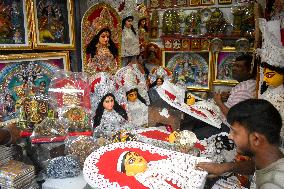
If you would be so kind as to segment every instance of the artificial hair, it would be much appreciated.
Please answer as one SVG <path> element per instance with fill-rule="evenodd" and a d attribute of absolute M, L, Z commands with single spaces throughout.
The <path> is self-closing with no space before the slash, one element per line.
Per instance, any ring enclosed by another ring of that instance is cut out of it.
<path fill-rule="evenodd" d="M 140 28 L 142 21 L 146 20 L 145 21 L 148 19 L 144 18 L 143 18 L 139 20 L 138 24 L 138 28 Z M 148 32 L 148 28 L 146 24 L 145 25 L 143 28 L 144 28 L 146 32 Z"/>
<path fill-rule="evenodd" d="M 124 173 L 126 172 L 125 167 L 125 162 L 126 156 L 131 152 L 126 152 L 128 153 L 125 153 L 121 161 L 121 172 Z"/>
<path fill-rule="evenodd" d="M 237 104 L 230 108 L 228 113 L 227 118 L 228 123 L 232 124 L 236 122 L 241 124 L 244 127 L 250 132 L 256 132 L 264 135 L 270 144 L 278 145 L 280 140 L 280 132 L 282 125 L 282 121 L 281 116 L 277 109 L 269 102 L 265 100 L 261 99 L 248 99 Z"/>
<path fill-rule="evenodd" d="M 95 36 L 90 42 L 87 46 L 86 51 L 86 53 L 91 54 L 91 57 L 94 57 L 96 55 L 97 47 L 98 42 L 99 44 L 99 39 L 100 35 L 104 32 L 108 32 L 110 35 L 109 40 L 109 44 L 108 49 L 109 49 L 111 53 L 114 57 L 115 59 L 118 55 L 118 50 L 115 44 L 111 38 L 111 30 L 108 28 L 104 28 L 100 30 L 96 36 L 95 34 Z"/>
<path fill-rule="evenodd" d="M 127 20 L 130 19 L 134 20 L 134 17 L 133 16 L 129 16 L 125 18 L 122 20 L 122 31 L 124 28 Z M 131 29 L 132 31 L 136 36 L 137 34 L 132 24 Z"/>
<path fill-rule="evenodd" d="M 149 87 L 150 88 L 152 88 L 156 86 L 157 84 L 157 80 L 159 79 L 163 80 L 161 81 L 164 82 L 164 79 L 162 77 L 158 77 Z"/>

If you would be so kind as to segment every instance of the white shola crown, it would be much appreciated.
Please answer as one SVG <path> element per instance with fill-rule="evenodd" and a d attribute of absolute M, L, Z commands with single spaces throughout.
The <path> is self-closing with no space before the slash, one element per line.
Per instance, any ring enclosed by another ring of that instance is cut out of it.
<path fill-rule="evenodd" d="M 105 95 L 109 93 L 115 94 L 115 87 L 114 82 L 111 75 L 105 72 L 98 72 L 92 80 L 91 78 L 91 85 L 92 99 L 91 99 L 93 107 L 96 109 L 98 104 Z"/>
<path fill-rule="evenodd" d="M 261 61 L 267 63 L 272 66 L 279 67 L 284 67 L 284 49 L 281 43 L 280 32 L 280 20 L 268 21 L 260 17 L 259 22 L 259 26 L 262 33 L 263 41 L 261 50 L 260 48 L 256 50 L 257 54 L 261 57 Z"/>

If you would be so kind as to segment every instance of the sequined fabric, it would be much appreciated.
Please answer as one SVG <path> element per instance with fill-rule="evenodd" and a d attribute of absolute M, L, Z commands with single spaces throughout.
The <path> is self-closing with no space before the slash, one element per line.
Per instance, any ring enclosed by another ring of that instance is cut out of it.
<path fill-rule="evenodd" d="M 116 132 L 120 130 L 128 130 L 132 128 L 131 124 L 129 124 L 127 120 L 126 120 L 114 110 L 110 111 L 104 110 L 103 116 L 102 116 L 101 120 L 100 125 L 95 128 L 94 132 L 101 133 L 102 133 L 107 136 L 110 137 Z"/>

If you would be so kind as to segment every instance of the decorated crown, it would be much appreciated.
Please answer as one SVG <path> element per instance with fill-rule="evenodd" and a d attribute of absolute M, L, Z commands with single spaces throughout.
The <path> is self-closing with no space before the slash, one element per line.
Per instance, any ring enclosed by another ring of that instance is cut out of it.
<path fill-rule="evenodd" d="M 139 4 L 141 5 L 138 5 L 136 9 L 138 12 L 139 20 L 146 18 L 147 18 L 148 14 L 147 13 L 147 7 L 143 4 Z"/>
<path fill-rule="evenodd" d="M 122 20 L 130 16 L 137 17 L 137 11 L 135 11 L 136 9 L 136 1 L 130 0 L 125 0 L 124 8 L 123 9 L 120 14 L 122 19 Z"/>
<path fill-rule="evenodd" d="M 91 79 L 91 101 L 93 110 L 97 110 L 96 109 L 99 103 L 104 96 L 109 93 L 115 94 L 115 87 L 114 82 L 111 75 L 105 72 L 98 72 L 93 79 Z"/>
<path fill-rule="evenodd" d="M 124 98 L 126 98 L 126 92 L 131 91 L 129 90 L 133 89 L 137 88 L 140 95 L 145 99 L 147 103 L 149 103 L 149 99 L 147 91 L 147 87 L 145 79 L 143 75 L 139 69 L 137 64 L 133 64 L 122 68 L 119 70 L 117 72 L 115 76 L 116 80 L 116 82 L 118 85 L 120 91 L 123 91 L 124 95 Z"/>
<path fill-rule="evenodd" d="M 260 29 L 262 33 L 263 39 L 262 48 L 256 50 L 257 54 L 260 55 L 262 63 L 263 62 L 265 62 L 272 66 L 279 67 L 284 67 L 284 49 L 281 44 L 280 33 L 280 21 L 278 20 L 271 21 L 267 21 L 264 19 L 259 19 L 259 23 Z"/>
<path fill-rule="evenodd" d="M 153 69 L 151 75 L 150 73 L 150 77 L 151 83 L 155 82 L 157 78 L 163 78 L 165 80 L 169 80 L 169 82 L 172 78 L 172 72 L 168 69 L 164 67 L 160 66 L 157 68 L 155 68 Z"/>
<path fill-rule="evenodd" d="M 119 32 L 118 28 L 115 28 L 115 17 L 113 16 L 117 15 L 117 13 L 113 8 L 103 3 L 99 3 L 101 4 L 97 4 L 90 8 L 90 10 L 84 16 L 83 22 L 82 23 L 83 37 L 85 37 L 85 44 L 89 44 L 93 37 L 97 35 L 102 29 L 107 28 L 111 31 L 111 38 L 115 44 L 116 43 L 117 43 L 119 38 L 118 36 L 118 32 Z M 95 18 L 96 19 L 90 20 L 89 19 L 89 18 L 94 16 L 95 15 L 100 15 Z"/>

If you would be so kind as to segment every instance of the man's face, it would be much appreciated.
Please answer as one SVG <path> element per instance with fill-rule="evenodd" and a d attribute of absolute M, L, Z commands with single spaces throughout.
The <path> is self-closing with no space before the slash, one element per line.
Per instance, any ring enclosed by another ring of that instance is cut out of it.
<path fill-rule="evenodd" d="M 239 123 L 238 122 L 234 122 L 231 127 L 231 132 L 230 130 L 229 138 L 233 140 L 237 148 L 237 152 L 243 155 L 251 157 L 253 154 L 252 150 L 251 149 L 250 135 L 251 135 L 247 129 Z"/>
<path fill-rule="evenodd" d="M 245 61 L 235 61 L 234 63 L 233 61 L 232 74 L 233 79 L 234 79 L 240 82 L 246 80 L 249 76 L 249 74 L 250 70 L 246 67 L 245 62 Z"/>

